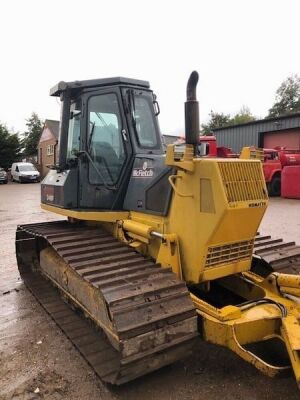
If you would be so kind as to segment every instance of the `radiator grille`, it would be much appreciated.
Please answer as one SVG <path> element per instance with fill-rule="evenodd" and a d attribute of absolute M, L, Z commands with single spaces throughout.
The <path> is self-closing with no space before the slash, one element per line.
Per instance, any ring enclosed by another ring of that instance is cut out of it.
<path fill-rule="evenodd" d="M 254 240 L 247 241 L 237 242 L 220 246 L 209 247 L 208 250 L 205 267 L 213 267 L 216 265 L 224 264 L 232 262 L 250 258 L 252 256 L 252 252 Z"/>
<path fill-rule="evenodd" d="M 243 162 L 236 161 L 232 162 L 218 162 L 219 168 L 224 185 L 228 202 L 230 203 L 257 200 L 267 200 L 267 194 L 265 188 L 264 178 L 261 169 L 261 164 L 258 162 Z"/>

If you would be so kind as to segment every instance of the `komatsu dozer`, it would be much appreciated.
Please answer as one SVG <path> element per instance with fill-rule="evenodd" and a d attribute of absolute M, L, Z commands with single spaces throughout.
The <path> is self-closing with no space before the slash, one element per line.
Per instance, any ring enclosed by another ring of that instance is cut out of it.
<path fill-rule="evenodd" d="M 300 381 L 300 275 L 300 248 L 293 243 L 261 235 L 257 232 L 267 206 L 268 198 L 260 160 L 224 159 L 201 157 L 198 147 L 199 123 L 199 109 L 195 94 L 199 75 L 194 70 L 188 81 L 185 108 L 186 142 L 184 146 L 169 145 L 165 153 L 157 119 L 159 108 L 156 98 L 146 81 L 123 78 L 114 78 L 58 83 L 49 94 L 60 98 L 62 106 L 57 160 L 41 184 L 41 208 L 61 215 L 58 221 L 17 226 L 16 252 L 20 273 L 27 286 L 104 382 L 122 384 L 187 356 L 197 344 L 198 337 L 211 343 L 225 346 L 269 376 L 273 376 L 289 368 L 293 369 L 298 385 Z"/>

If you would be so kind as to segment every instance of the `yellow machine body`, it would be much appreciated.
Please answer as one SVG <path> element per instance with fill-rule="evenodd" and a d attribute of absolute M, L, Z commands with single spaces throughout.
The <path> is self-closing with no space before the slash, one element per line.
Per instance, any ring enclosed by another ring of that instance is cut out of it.
<path fill-rule="evenodd" d="M 300 326 L 297 322 L 300 316 L 299 299 L 299 279 L 295 276 L 273 274 L 265 279 L 250 271 L 254 241 L 255 236 L 267 206 L 268 198 L 260 160 L 245 160 L 194 158 L 191 147 L 187 145 L 183 155 L 179 160 L 175 154 L 175 149 L 173 145 L 167 147 L 166 164 L 177 169 L 177 173 L 168 178 L 173 191 L 169 214 L 165 217 L 136 212 L 74 211 L 42 204 L 43 209 L 67 216 L 71 219 L 82 220 L 89 224 L 99 223 L 121 240 L 133 247 L 138 251 L 151 257 L 164 267 L 171 267 L 176 274 L 187 283 L 202 326 L 202 336 L 207 341 L 227 347 L 268 375 L 273 376 L 279 372 L 286 369 L 287 365 L 274 365 L 262 359 L 259 354 L 251 350 L 251 345 L 276 340 L 285 345 L 298 383 L 300 379 Z M 239 307 L 233 304 L 215 305 L 205 298 L 205 293 L 209 291 L 213 283 L 244 300 L 245 306 Z M 256 302 L 255 306 L 248 307 L 246 302 Z"/>
<path fill-rule="evenodd" d="M 240 154 L 239 158 L 242 159 L 258 159 L 263 162 L 264 160 L 264 154 L 263 149 L 257 148 L 253 146 L 249 147 L 243 147 Z"/>
<path fill-rule="evenodd" d="M 151 236 L 151 230 L 166 236 L 171 234 L 177 236 L 180 254 L 180 263 L 183 277 L 186 282 L 195 284 L 248 270 L 251 263 L 254 238 L 267 206 L 267 194 L 260 163 L 252 160 L 235 161 L 228 159 L 216 159 L 192 158 L 188 161 L 192 167 L 192 171 L 181 167 L 175 175 L 170 176 L 169 180 L 174 190 L 169 213 L 167 217 L 160 217 L 138 212 L 88 212 L 62 209 L 42 204 L 44 209 L 62 214 L 72 218 L 110 223 L 119 221 L 124 231 L 128 232 L 133 241 L 148 246 L 142 251 L 157 259 L 160 251 L 161 241 Z M 168 153 L 166 163 L 171 166 L 177 166 Z"/>
<path fill-rule="evenodd" d="M 257 233 L 268 203 L 268 195 L 262 167 L 262 151 L 251 147 L 244 148 L 239 159 L 209 158 L 199 144 L 199 109 L 196 94 L 198 73 L 193 70 L 187 83 L 185 110 L 185 145 L 169 145 L 165 154 L 157 121 L 159 106 L 148 82 L 123 77 L 59 83 L 49 92 L 62 100 L 58 161 L 41 184 L 42 209 L 65 216 L 69 220 L 19 225 L 16 234 L 16 253 L 19 271 L 27 286 L 104 381 L 113 384 L 122 384 L 182 358 L 191 352 L 199 335 L 206 341 L 227 347 L 271 377 L 291 366 L 300 387 L 300 249 L 293 242 L 285 243 Z M 88 330 L 86 322 L 68 309 L 66 318 L 60 315 L 61 300 L 59 293 L 93 322 L 105 335 Z M 268 346 L 272 356 L 279 350 L 275 361 L 266 355 Z M 93 338 L 92 348 L 86 341 Z"/>

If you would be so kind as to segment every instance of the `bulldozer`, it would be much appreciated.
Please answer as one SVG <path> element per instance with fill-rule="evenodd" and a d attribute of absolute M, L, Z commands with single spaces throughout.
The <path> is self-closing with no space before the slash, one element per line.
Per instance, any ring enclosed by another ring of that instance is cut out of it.
<path fill-rule="evenodd" d="M 268 204 L 268 195 L 260 161 L 256 159 L 216 158 L 201 157 L 198 146 L 199 126 L 199 107 L 196 94 L 199 73 L 193 71 L 188 80 L 185 107 L 185 127 L 186 143 L 179 151 L 175 144 L 164 149 L 158 124 L 159 104 L 147 81 L 122 77 L 58 83 L 49 93 L 61 99 L 61 111 L 58 160 L 41 183 L 41 208 L 61 216 L 58 221 L 18 225 L 16 235 L 16 253 L 19 271 L 26 285 L 102 380 L 111 384 L 120 385 L 181 359 L 191 353 L 199 338 L 211 343 L 226 347 L 267 375 L 272 377 L 291 368 L 300 384 L 300 249 L 295 243 L 264 236 L 257 232 Z"/>

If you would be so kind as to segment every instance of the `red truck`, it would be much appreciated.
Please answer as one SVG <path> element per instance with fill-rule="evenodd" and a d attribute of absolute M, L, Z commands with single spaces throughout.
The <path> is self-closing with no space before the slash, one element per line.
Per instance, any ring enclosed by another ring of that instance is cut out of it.
<path fill-rule="evenodd" d="M 237 158 L 240 156 L 237 154 L 232 152 L 232 149 L 227 147 L 221 146 L 217 146 L 216 136 L 210 135 L 212 136 L 199 136 L 199 143 L 198 147 L 200 155 L 210 157 L 232 158 Z"/>
<path fill-rule="evenodd" d="M 273 149 L 264 149 L 260 152 L 263 156 L 263 171 L 268 190 L 269 196 L 281 196 L 281 171 L 287 166 L 291 166 L 300 165 L 300 149 L 289 149 L 282 147 L 276 147 Z M 241 155 L 232 152 L 231 148 L 217 146 L 216 137 L 214 136 L 199 136 L 199 151 L 200 155 L 210 157 L 233 158 L 237 158 Z"/>
<path fill-rule="evenodd" d="M 280 196 L 281 192 L 281 173 L 284 167 L 289 166 L 300 165 L 300 149 L 288 149 L 281 147 L 277 147 L 273 149 L 263 149 L 264 157 L 263 168 L 265 179 L 267 184 L 268 190 L 270 196 Z"/>
<path fill-rule="evenodd" d="M 210 136 L 206 135 L 208 136 L 199 136 L 199 141 L 198 148 L 199 154 L 200 156 L 209 157 L 233 158 L 238 158 L 240 154 L 234 153 L 233 153 L 231 148 L 229 148 L 222 146 L 217 146 L 217 141 L 215 136 L 211 135 Z M 185 137 L 180 137 L 173 143 L 177 145 L 185 144 Z"/>
<path fill-rule="evenodd" d="M 281 173 L 284 167 L 289 166 L 300 165 L 300 149 L 287 149 L 283 147 L 276 147 L 273 149 L 263 149 L 258 152 L 262 154 L 263 168 L 264 175 L 268 190 L 269 196 L 280 196 L 281 192 Z M 237 158 L 241 155 L 232 152 L 231 148 L 217 146 L 217 141 L 215 136 L 211 135 L 212 136 L 199 136 L 199 142 L 198 149 L 201 156 L 211 157 L 232 158 Z M 185 143 L 185 137 L 181 137 L 174 143 L 178 145 Z M 251 147 L 247 149 L 255 149 Z"/>

